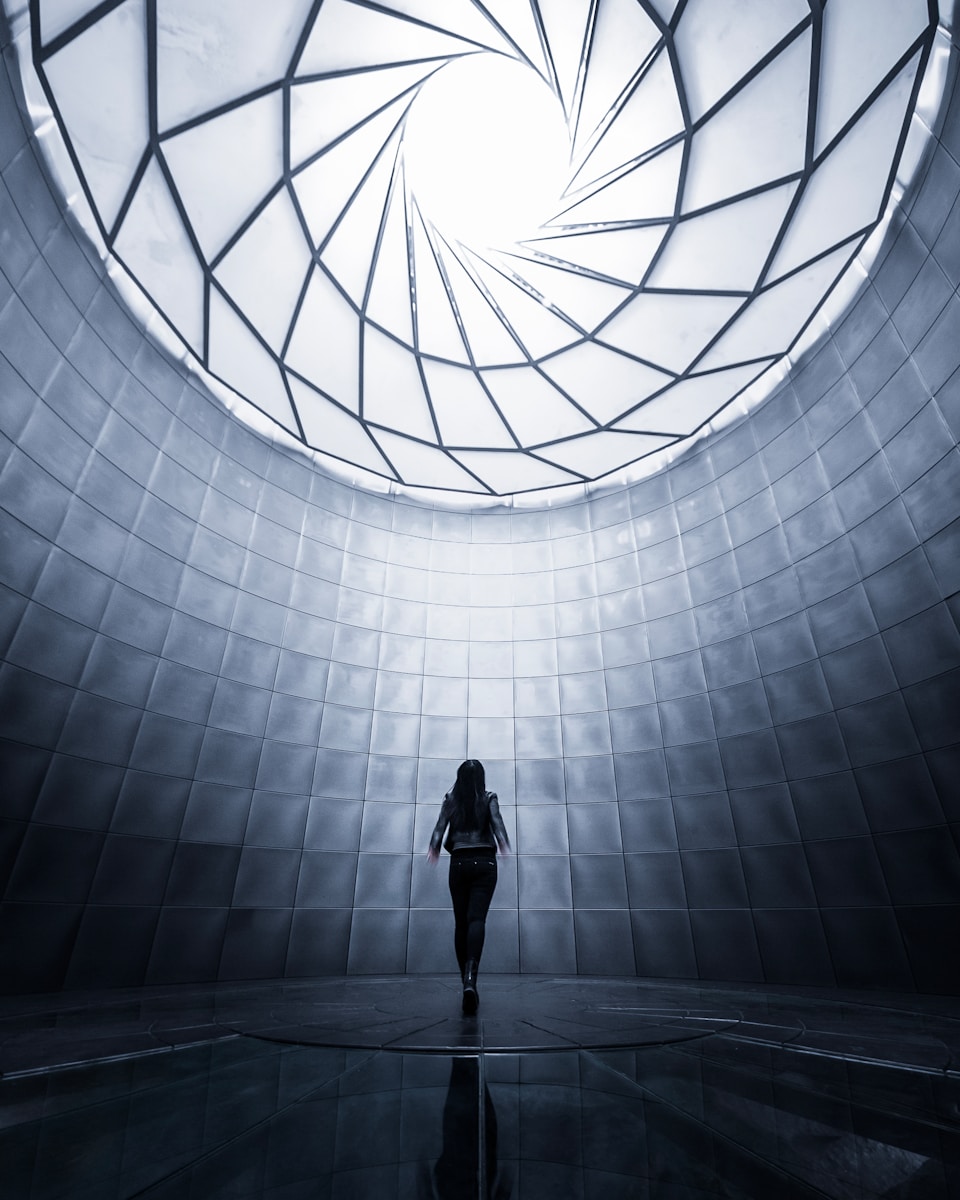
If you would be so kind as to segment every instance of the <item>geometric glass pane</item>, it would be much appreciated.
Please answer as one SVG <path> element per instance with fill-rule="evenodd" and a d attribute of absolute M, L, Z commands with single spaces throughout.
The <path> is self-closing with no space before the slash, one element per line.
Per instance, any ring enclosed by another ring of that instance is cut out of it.
<path fill-rule="evenodd" d="M 47 72 L 64 107 L 66 128 L 105 228 L 111 229 L 148 143 L 147 95 L 141 85 L 146 69 L 146 43 L 144 35 L 144 0 L 136 0 L 119 8 L 64 47 L 48 61 Z M 92 57 L 102 65 L 92 76 L 88 64 Z"/>

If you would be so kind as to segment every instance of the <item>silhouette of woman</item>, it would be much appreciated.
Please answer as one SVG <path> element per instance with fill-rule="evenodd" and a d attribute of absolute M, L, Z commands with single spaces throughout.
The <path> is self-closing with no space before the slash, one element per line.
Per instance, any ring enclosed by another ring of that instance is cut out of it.
<path fill-rule="evenodd" d="M 421 1184 L 421 1194 L 441 1200 L 461 1200 L 465 1197 L 479 1196 L 483 1200 L 509 1200 L 513 1192 L 511 1174 L 498 1164 L 498 1128 L 496 1108 L 485 1080 L 481 1081 L 478 1056 L 454 1055 L 451 1059 L 451 1070 L 442 1121 L 443 1149 L 430 1178 L 429 1167 Z"/>
<path fill-rule="evenodd" d="M 485 938 L 485 922 L 497 881 L 496 851 L 509 854 L 509 841 L 500 813 L 496 794 L 486 790 L 484 767 L 478 760 L 467 760 L 460 765 L 453 788 L 445 795 L 438 820 L 431 836 L 427 857 L 432 864 L 438 862 L 441 842 L 450 854 L 449 884 L 455 919 L 454 946 L 463 984 L 462 1008 L 465 1014 L 474 1014 L 478 1005 L 477 974 Z"/>

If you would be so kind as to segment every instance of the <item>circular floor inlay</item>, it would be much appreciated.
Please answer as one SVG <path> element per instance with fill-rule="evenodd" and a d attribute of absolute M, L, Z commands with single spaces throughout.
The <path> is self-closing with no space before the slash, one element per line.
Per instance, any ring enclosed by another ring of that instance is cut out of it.
<path fill-rule="evenodd" d="M 651 1046 L 698 1039 L 736 1026 L 740 1016 L 726 1008 L 645 1002 L 635 983 L 604 980 L 592 985 L 590 980 L 532 979 L 492 976 L 480 982 L 480 1011 L 469 1018 L 460 1011 L 460 990 L 456 980 L 432 977 L 406 977 L 317 981 L 282 999 L 274 998 L 266 1003 L 242 999 L 218 1013 L 218 1024 L 240 1034 L 288 1043 L 429 1053 L 520 1052 Z"/>

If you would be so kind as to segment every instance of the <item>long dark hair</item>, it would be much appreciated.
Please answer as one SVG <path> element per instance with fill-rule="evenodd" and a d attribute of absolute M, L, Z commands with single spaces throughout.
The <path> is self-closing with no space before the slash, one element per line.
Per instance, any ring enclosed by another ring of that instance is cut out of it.
<path fill-rule="evenodd" d="M 475 827 L 481 827 L 486 813 L 485 769 L 479 760 L 465 760 L 458 769 L 456 780 L 451 794 L 458 811 L 466 819 L 472 818 L 471 824 Z"/>

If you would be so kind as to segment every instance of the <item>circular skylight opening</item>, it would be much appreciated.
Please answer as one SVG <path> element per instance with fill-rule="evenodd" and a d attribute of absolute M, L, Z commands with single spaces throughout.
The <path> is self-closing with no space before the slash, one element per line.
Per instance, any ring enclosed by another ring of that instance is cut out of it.
<path fill-rule="evenodd" d="M 105 255 L 136 283 L 203 371 L 320 454 L 409 487 L 502 496 L 593 481 L 667 452 L 703 427 L 788 353 L 886 213 L 936 35 L 936 5 L 925 0 L 571 0 L 561 5 L 504 0 L 291 0 L 266 6 L 258 0 L 32 0 L 26 19 L 15 0 L 3 0 L 20 28 L 20 56 L 35 74 L 31 103 L 41 144 L 60 138 L 63 185 Z"/>
<path fill-rule="evenodd" d="M 425 220 L 447 240 L 478 248 L 506 248 L 534 235 L 559 209 L 569 173 L 570 142 L 562 105 L 546 81 L 533 68 L 502 54 L 475 54 L 452 61 L 431 77 L 420 89 L 406 119 L 403 137 L 403 157 L 407 186 Z"/>

